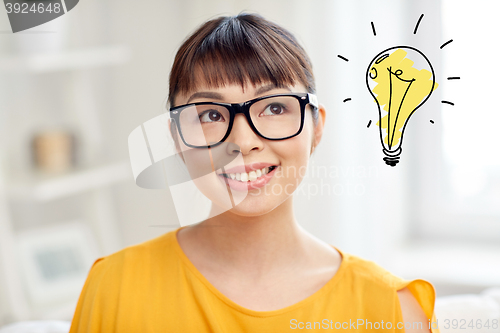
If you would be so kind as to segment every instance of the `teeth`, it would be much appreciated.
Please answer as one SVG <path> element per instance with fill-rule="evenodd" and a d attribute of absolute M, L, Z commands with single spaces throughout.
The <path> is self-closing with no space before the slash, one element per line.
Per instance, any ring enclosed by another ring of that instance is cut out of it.
<path fill-rule="evenodd" d="M 249 177 L 248 173 L 241 173 L 241 178 L 240 178 L 242 182 L 247 182 L 249 178 Z"/>
<path fill-rule="evenodd" d="M 226 174 L 227 177 L 241 182 L 254 181 L 260 177 L 265 175 L 265 174 L 269 173 L 269 167 L 265 167 L 265 168 L 260 169 L 246 173 L 245 172 L 241 173 L 234 173 Z"/>

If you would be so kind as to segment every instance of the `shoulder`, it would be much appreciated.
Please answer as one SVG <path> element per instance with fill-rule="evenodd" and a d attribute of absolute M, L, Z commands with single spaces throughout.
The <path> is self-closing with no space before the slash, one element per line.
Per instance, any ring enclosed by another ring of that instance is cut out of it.
<path fill-rule="evenodd" d="M 343 252 L 337 249 L 341 253 L 346 269 L 346 274 L 350 275 L 349 278 L 354 283 L 371 288 L 376 287 L 389 290 L 398 290 L 404 287 L 406 281 L 400 277 L 391 273 L 373 261 L 367 260 L 351 254 Z"/>
<path fill-rule="evenodd" d="M 177 230 L 173 230 L 161 235 L 157 237 L 144 242 L 126 247 L 114 253 L 104 257 L 101 259 L 105 259 L 108 262 L 118 262 L 127 261 L 144 260 L 145 256 L 154 255 L 161 253 L 167 253 L 167 249 L 171 248 L 173 240 L 174 234 Z"/>
<path fill-rule="evenodd" d="M 110 255 L 99 258 L 95 261 L 89 272 L 77 304 L 72 321 L 70 332 L 116 331 L 115 327 L 119 313 L 140 312 L 141 308 L 151 300 L 146 298 L 157 294 L 156 286 L 162 285 L 160 279 L 168 277 L 175 255 L 172 246 L 172 237 L 174 230 L 161 236 L 139 244 L 127 247 Z"/>
<path fill-rule="evenodd" d="M 421 332 L 431 332 L 428 328 L 428 319 L 421 306 L 408 288 L 404 287 L 403 289 L 397 291 L 398 297 L 400 302 L 402 314 L 404 322 L 409 322 L 416 323 L 421 322 L 423 326 L 419 327 L 406 329 L 406 333 Z"/>
<path fill-rule="evenodd" d="M 400 306 L 404 321 L 419 322 L 423 322 L 422 330 L 408 331 L 406 332 L 429 332 L 428 328 L 428 319 L 433 318 L 435 295 L 434 287 L 427 281 L 421 279 L 409 280 L 404 279 L 390 272 L 374 262 L 346 253 L 339 251 L 347 264 L 349 277 L 352 281 L 358 285 L 357 287 L 367 291 L 373 294 L 390 293 L 397 295 L 397 299 Z"/>
<path fill-rule="evenodd" d="M 91 268 L 87 278 L 87 284 L 106 284 L 110 283 L 114 284 L 118 279 L 123 280 L 135 279 L 141 275 L 147 275 L 150 271 L 158 268 L 158 263 L 161 262 L 167 264 L 172 254 L 171 247 L 172 236 L 175 231 L 171 231 L 160 236 L 142 243 L 130 246 L 114 253 L 97 259 Z"/>
<path fill-rule="evenodd" d="M 434 288 L 428 281 L 421 279 L 408 280 L 390 272 L 373 261 L 367 260 L 354 255 L 339 251 L 346 262 L 347 269 L 352 278 L 358 281 L 391 289 L 397 291 L 399 291 L 406 288 L 420 301 L 418 296 L 429 296 L 429 301 L 424 305 L 430 305 L 431 301 L 433 302 L 435 293 Z"/>

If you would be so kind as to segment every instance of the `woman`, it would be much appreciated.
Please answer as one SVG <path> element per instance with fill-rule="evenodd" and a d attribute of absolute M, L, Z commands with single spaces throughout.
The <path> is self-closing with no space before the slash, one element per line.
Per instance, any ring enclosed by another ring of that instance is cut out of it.
<path fill-rule="evenodd" d="M 198 166 L 197 154 L 212 152 L 223 144 L 225 153 L 239 157 L 217 170 L 213 177 L 195 184 L 212 202 L 211 217 L 198 224 L 180 228 L 157 238 L 97 260 L 91 270 L 80 297 L 70 332 L 282 332 L 294 329 L 356 329 L 362 331 L 378 329 L 394 332 L 429 332 L 429 322 L 433 316 L 434 292 L 432 285 L 424 280 L 404 281 L 373 263 L 348 254 L 314 237 L 300 227 L 293 214 L 292 195 L 301 180 L 309 158 L 322 137 L 326 113 L 325 108 L 315 102 L 315 85 L 309 58 L 289 32 L 257 15 L 242 14 L 232 17 L 221 17 L 207 22 L 185 41 L 176 55 L 170 77 L 171 132 L 179 154 L 192 174 Z M 219 199 L 220 189 L 231 192 L 233 205 L 226 207 Z"/>

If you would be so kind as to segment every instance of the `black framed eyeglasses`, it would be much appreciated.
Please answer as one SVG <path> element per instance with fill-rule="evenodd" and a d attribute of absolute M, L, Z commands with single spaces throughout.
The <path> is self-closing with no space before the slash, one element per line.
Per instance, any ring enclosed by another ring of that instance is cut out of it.
<path fill-rule="evenodd" d="M 306 106 L 311 105 L 314 109 L 318 108 L 317 96 L 310 93 L 292 93 L 288 94 L 276 94 L 257 98 L 241 103 L 228 103 L 208 102 L 192 103 L 170 108 L 170 117 L 174 120 L 181 138 L 185 145 L 192 148 L 209 148 L 214 147 L 226 140 L 231 131 L 236 114 L 243 113 L 253 131 L 261 137 L 268 140 L 283 140 L 291 138 L 301 133 L 304 123 Z"/>

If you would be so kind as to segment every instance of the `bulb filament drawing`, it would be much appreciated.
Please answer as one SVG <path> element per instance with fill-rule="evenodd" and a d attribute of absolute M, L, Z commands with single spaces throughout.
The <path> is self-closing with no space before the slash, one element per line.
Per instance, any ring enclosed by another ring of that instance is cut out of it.
<path fill-rule="evenodd" d="M 411 115 L 427 101 L 432 93 L 437 87 L 433 68 L 427 57 L 417 49 L 409 46 L 397 46 L 386 49 L 375 56 L 368 66 L 366 74 L 366 84 L 378 107 L 379 119 L 378 124 L 380 131 L 380 138 L 385 157 L 383 159 L 387 165 L 394 166 L 398 163 L 402 152 L 402 144 L 403 134 Z"/>

